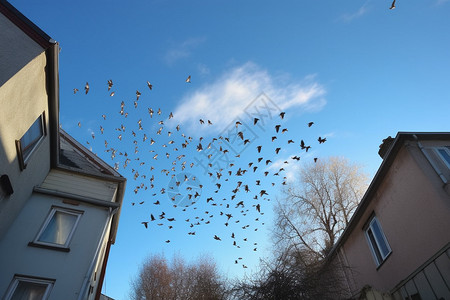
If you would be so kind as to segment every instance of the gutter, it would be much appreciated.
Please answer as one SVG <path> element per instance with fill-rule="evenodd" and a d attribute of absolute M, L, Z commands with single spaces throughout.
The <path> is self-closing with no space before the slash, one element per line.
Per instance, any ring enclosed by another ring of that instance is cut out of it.
<path fill-rule="evenodd" d="M 46 65 L 48 102 L 50 135 L 50 158 L 51 167 L 54 168 L 59 164 L 59 134 L 58 130 L 59 126 L 59 45 L 56 41 L 52 40 L 48 41 L 54 44 L 46 50 L 47 67 Z"/>
<path fill-rule="evenodd" d="M 64 198 L 82 202 L 97 206 L 116 209 L 120 208 L 120 203 L 115 202 L 111 202 L 83 196 L 80 196 L 75 194 L 48 189 L 37 186 L 32 190 L 35 192 L 52 196 Z"/>

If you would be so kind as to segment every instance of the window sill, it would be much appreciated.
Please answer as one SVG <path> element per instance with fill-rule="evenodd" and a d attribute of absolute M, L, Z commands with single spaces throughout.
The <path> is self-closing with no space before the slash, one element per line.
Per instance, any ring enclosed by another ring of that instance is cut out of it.
<path fill-rule="evenodd" d="M 53 250 L 64 252 L 70 252 L 70 248 L 54 246 L 43 244 L 33 242 L 29 242 L 28 245 L 28 246 Z"/>
<path fill-rule="evenodd" d="M 391 255 L 392 254 L 392 250 L 381 263 L 377 266 L 376 270 L 378 271 L 381 267 Z"/>

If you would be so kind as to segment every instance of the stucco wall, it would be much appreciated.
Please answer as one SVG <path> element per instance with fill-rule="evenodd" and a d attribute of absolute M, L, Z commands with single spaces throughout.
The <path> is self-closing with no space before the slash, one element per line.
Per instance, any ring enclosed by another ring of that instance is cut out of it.
<path fill-rule="evenodd" d="M 31 39 L 20 29 L 1 13 L 0 15 L 0 71 L 0 87 L 33 59 L 45 50 L 36 43 Z"/>
<path fill-rule="evenodd" d="M 21 171 L 18 162 L 15 140 L 19 140 L 38 117 L 45 111 L 46 119 L 46 126 L 48 130 L 48 98 L 46 88 L 46 79 L 45 75 L 46 57 L 43 51 L 9 80 L 0 87 L 0 175 L 7 174 L 12 184 L 14 192 L 11 196 L 0 201 L 0 240 L 9 226 L 23 206 L 26 200 L 30 197 L 33 186 L 41 183 L 50 169 L 50 152 L 49 137 L 47 136 L 32 155 L 25 170 Z M 5 57 L 1 57 L 0 61 L 9 60 Z M 0 39 L 2 47 L 4 42 Z M 4 73 L 2 68 L 0 74 Z"/>
<path fill-rule="evenodd" d="M 415 143 L 411 145 L 402 147 L 384 179 L 361 219 L 341 249 L 341 253 L 344 253 L 347 261 L 352 270 L 354 283 L 354 292 L 359 291 L 364 285 L 369 284 L 379 291 L 389 291 L 405 278 L 450 241 L 450 200 L 443 188 L 441 181 Z M 364 233 L 363 226 L 373 212 L 377 217 L 392 250 L 391 254 L 378 269 L 372 255 Z"/>
<path fill-rule="evenodd" d="M 95 253 L 97 246 L 101 241 L 102 232 L 108 218 L 109 213 L 108 209 L 96 207 L 80 203 L 76 206 L 63 203 L 61 198 L 34 193 L 12 225 L 9 231 L 0 242 L 0 264 L 1 268 L 0 277 L 0 297 L 4 295 L 15 273 L 19 274 L 57 279 L 49 298 L 51 300 L 68 299 L 76 299 Z M 51 209 L 52 205 L 84 211 L 69 245 L 70 252 L 65 252 L 28 246 L 29 241 L 33 241 Z"/>

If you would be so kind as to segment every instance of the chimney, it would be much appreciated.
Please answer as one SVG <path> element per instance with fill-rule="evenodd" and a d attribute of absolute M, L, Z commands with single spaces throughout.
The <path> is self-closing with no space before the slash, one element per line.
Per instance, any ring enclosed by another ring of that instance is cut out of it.
<path fill-rule="evenodd" d="M 386 154 L 390 149 L 395 139 L 390 136 L 389 136 L 385 139 L 383 139 L 382 143 L 379 147 L 379 149 L 378 153 L 383 160 Z"/>

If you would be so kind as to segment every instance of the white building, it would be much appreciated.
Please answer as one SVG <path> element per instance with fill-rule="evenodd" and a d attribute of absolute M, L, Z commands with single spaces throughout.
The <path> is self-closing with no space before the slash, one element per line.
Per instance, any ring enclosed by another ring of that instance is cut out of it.
<path fill-rule="evenodd" d="M 0 198 L 0 298 L 8 299 L 99 299 L 110 247 L 115 240 L 126 180 L 112 168 L 59 128 L 59 117 L 58 44 L 25 17 L 6 1 L 0 0 Z"/>

